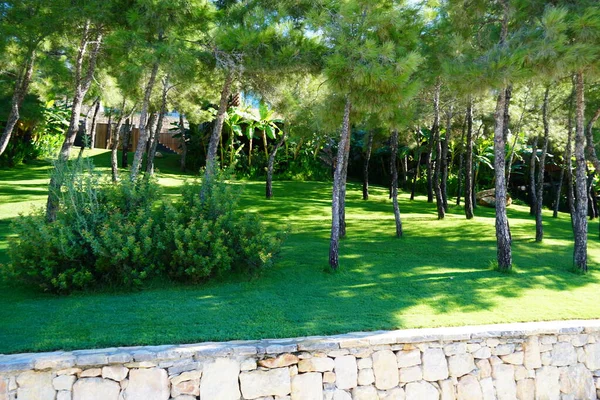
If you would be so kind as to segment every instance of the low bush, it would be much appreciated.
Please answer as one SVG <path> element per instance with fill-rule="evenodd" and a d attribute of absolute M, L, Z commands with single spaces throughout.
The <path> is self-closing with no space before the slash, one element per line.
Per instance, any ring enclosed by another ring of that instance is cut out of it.
<path fill-rule="evenodd" d="M 47 291 L 62 292 L 102 286 L 140 287 L 150 278 L 159 276 L 195 283 L 232 271 L 254 273 L 271 263 L 280 246 L 281 234 L 269 232 L 258 216 L 240 210 L 238 190 L 225 183 L 222 176 L 214 181 L 205 199 L 201 202 L 199 185 L 187 185 L 181 198 L 172 203 L 163 196 L 155 180 L 142 178 L 134 182 L 125 180 L 115 185 L 100 179 L 91 168 L 80 161 L 63 170 L 57 169 L 66 185 L 60 194 L 61 204 L 56 221 L 47 223 L 43 208 L 28 216 L 22 216 L 14 223 L 14 231 L 19 235 L 10 245 L 11 264 L 3 271 L 8 279 L 37 286 Z"/>

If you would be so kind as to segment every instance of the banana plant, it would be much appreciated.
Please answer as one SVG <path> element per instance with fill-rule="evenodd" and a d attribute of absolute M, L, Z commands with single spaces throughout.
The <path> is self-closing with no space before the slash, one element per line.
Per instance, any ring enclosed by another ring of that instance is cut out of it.
<path fill-rule="evenodd" d="M 276 139 L 277 136 L 281 134 L 281 131 L 277 124 L 278 123 L 283 123 L 283 120 L 275 117 L 275 113 L 273 110 L 269 110 L 266 104 L 261 101 L 258 108 L 259 113 L 257 122 L 256 127 L 261 133 L 264 148 L 265 156 L 268 160 L 269 154 L 267 144 L 267 137 L 271 139 Z"/>

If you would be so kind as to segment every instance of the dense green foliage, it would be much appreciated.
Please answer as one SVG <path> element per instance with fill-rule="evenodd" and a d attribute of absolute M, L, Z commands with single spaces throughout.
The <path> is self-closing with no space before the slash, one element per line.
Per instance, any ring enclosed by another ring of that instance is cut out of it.
<path fill-rule="evenodd" d="M 66 184 L 60 195 L 62 207 L 55 222 L 47 223 L 42 209 L 30 216 L 20 216 L 12 228 L 19 238 L 11 241 L 10 252 L 11 262 L 4 273 L 7 279 L 31 284 L 51 292 L 63 292 L 106 285 L 118 287 L 140 287 L 149 279 L 161 276 L 168 276 L 182 281 L 202 282 L 211 277 L 231 271 L 254 273 L 271 264 L 282 237 L 267 231 L 256 215 L 244 213 L 239 207 L 239 193 L 235 193 L 221 180 L 215 182 L 209 191 L 210 195 L 201 203 L 198 186 L 187 187 L 181 199 L 171 204 L 170 199 L 164 198 L 156 182 L 151 179 L 125 180 L 114 186 L 103 182 L 91 166 L 79 159 L 63 170 L 55 168 L 54 173 L 61 173 Z"/>

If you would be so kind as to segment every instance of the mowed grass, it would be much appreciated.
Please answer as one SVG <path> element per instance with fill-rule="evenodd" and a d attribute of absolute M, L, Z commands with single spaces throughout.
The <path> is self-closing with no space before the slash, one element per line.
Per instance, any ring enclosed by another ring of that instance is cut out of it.
<path fill-rule="evenodd" d="M 315 182 L 274 182 L 274 200 L 264 200 L 264 182 L 234 182 L 245 187 L 241 205 L 249 212 L 258 212 L 274 230 L 289 227 L 290 231 L 275 265 L 258 277 L 232 276 L 198 286 L 163 283 L 141 291 L 96 291 L 57 296 L 13 285 L 0 284 L 0 353 L 120 346 L 289 337 L 387 329 L 430 327 L 562 319 L 587 319 L 600 317 L 600 244 L 598 238 L 598 221 L 591 222 L 588 253 L 591 272 L 585 276 L 572 273 L 572 236 L 569 216 L 565 214 L 553 220 L 549 212 L 544 214 L 545 238 L 543 243 L 534 243 L 535 224 L 526 207 L 512 205 L 509 209 L 515 271 L 509 275 L 496 272 L 491 267 L 495 254 L 494 210 L 479 207 L 473 220 L 465 220 L 462 208 L 453 205 L 445 220 L 437 221 L 434 204 L 428 204 L 422 196 L 411 202 L 405 192 L 399 196 L 405 237 L 396 239 L 391 202 L 385 188 L 372 188 L 370 201 L 362 201 L 359 184 L 349 184 L 347 204 L 347 236 L 340 244 L 340 271 L 331 274 L 328 265 L 331 184 Z M 24 167 L 0 171 L 0 263 L 9 262 L 6 252 L 11 220 L 18 214 L 45 203 L 49 164 L 40 162 Z M 169 195 L 174 195 L 187 177 L 176 173 L 178 158 L 174 156 L 158 160 L 160 182 Z M 108 154 L 101 151 L 88 152 L 100 167 L 107 168 Z"/>

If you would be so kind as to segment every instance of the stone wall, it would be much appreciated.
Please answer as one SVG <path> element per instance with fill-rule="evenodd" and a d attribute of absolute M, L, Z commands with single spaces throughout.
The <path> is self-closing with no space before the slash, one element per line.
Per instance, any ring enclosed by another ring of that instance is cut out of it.
<path fill-rule="evenodd" d="M 0 399 L 37 400 L 189 400 L 280 399 L 303 400 L 370 400 L 381 399 L 434 400 L 595 399 L 600 395 L 600 320 L 588 321 L 570 321 L 360 333 L 323 337 L 197 344 L 193 345 L 117 348 L 36 354 L 0 355 Z"/>

